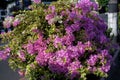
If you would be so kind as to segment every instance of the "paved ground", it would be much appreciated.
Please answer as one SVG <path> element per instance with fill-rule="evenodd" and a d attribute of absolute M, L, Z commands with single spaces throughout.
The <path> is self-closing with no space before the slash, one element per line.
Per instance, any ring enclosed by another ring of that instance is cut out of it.
<path fill-rule="evenodd" d="M 105 80 L 120 80 L 120 53 L 119 51 L 118 56 L 117 55 L 113 64 L 109 73 L 109 75 L 107 79 Z"/>
<path fill-rule="evenodd" d="M 0 80 L 19 80 L 19 76 L 16 71 L 15 73 L 13 70 L 12 71 L 8 65 L 7 61 L 0 61 Z"/>

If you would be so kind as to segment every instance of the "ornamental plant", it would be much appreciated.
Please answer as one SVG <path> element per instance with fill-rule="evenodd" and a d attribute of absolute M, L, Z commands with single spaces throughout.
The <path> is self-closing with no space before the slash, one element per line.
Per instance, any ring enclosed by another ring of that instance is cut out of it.
<path fill-rule="evenodd" d="M 29 10 L 22 11 L 16 12 L 14 15 L 16 16 L 10 16 L 5 19 L 3 23 L 4 24 L 4 28 L 8 28 L 12 27 L 15 28 L 11 31 L 6 32 L 8 33 L 2 33 L 1 36 L 3 42 L 8 42 L 8 44 L 1 48 L 0 55 L 0 59 L 2 60 L 9 59 L 9 63 L 10 67 L 14 70 L 18 70 L 18 73 L 22 76 L 29 80 L 87 80 L 87 75 L 92 74 L 93 74 L 99 77 L 107 77 L 107 73 L 110 69 L 112 58 L 113 57 L 109 54 L 115 49 L 112 47 L 112 43 L 108 32 L 107 31 L 107 26 L 105 22 L 101 19 L 96 11 L 98 9 L 98 5 L 95 3 L 88 0 L 82 0 L 79 2 L 73 3 L 69 1 L 64 1 L 60 0 L 56 2 L 51 3 L 50 5 L 44 4 L 39 0 L 34 0 L 34 1 L 33 5 L 29 6 Z"/>

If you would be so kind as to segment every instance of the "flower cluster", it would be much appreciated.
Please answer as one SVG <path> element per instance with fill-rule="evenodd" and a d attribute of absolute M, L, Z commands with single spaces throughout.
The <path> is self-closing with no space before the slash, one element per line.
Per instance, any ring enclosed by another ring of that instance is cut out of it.
<path fill-rule="evenodd" d="M 66 34 L 71 35 L 73 35 L 71 34 L 77 31 L 84 30 L 85 32 L 84 31 L 85 35 L 84 35 L 86 38 L 86 40 L 90 40 L 90 41 L 94 40 L 102 44 L 106 43 L 108 40 L 106 36 L 105 35 L 105 31 L 107 30 L 107 26 L 104 22 L 104 21 L 99 18 L 99 16 L 93 11 L 97 10 L 97 5 L 95 3 L 91 2 L 88 0 L 82 0 L 82 1 L 74 5 L 69 9 L 61 11 L 58 15 L 58 13 L 56 13 L 55 8 L 55 6 L 50 6 L 47 11 L 48 11 L 49 14 L 46 15 L 46 20 L 48 20 L 48 22 L 50 25 L 54 23 L 55 24 L 63 24 L 65 26 Z M 78 10 L 81 9 L 81 12 Z M 63 21 L 62 21 L 63 19 L 65 20 Z M 95 16 L 95 20 L 94 18 Z M 63 18 L 67 18 L 65 19 Z M 68 40 L 67 42 L 69 42 Z M 85 4 L 87 5 L 84 5 Z M 61 23 L 62 22 L 64 23 Z"/>
<path fill-rule="evenodd" d="M 14 27 L 18 26 L 23 19 L 24 15 L 25 14 L 19 14 L 14 17 L 12 16 L 7 16 L 3 22 L 3 27 L 6 28 Z"/>
<path fill-rule="evenodd" d="M 10 16 L 6 17 L 3 23 L 4 27 L 7 28 L 11 27 L 12 23 L 14 17 L 13 17 Z"/>
<path fill-rule="evenodd" d="M 39 4 L 37 3 L 41 3 L 41 0 L 33 0 L 33 2 Z"/>
<path fill-rule="evenodd" d="M 9 17 L 6 17 L 3 23 L 3 26 L 6 28 L 10 28 L 11 26 L 15 27 L 20 24 L 20 21 L 17 17 L 15 20 L 15 18 L 11 16 L 7 16 Z"/>
<path fill-rule="evenodd" d="M 108 52 L 108 50 L 94 50 L 92 43 L 89 41 L 85 43 L 83 43 L 79 41 L 78 41 L 77 45 L 69 44 L 66 46 L 66 44 L 64 44 L 62 49 L 52 52 L 46 52 L 47 48 L 47 44 L 48 46 L 49 44 L 48 42 L 43 40 L 43 36 L 40 36 L 39 39 L 32 44 L 31 43 L 27 44 L 27 48 L 26 46 L 27 51 L 30 55 L 37 54 L 37 55 L 35 59 L 39 65 L 39 66 L 43 67 L 47 67 L 52 73 L 60 74 L 64 74 L 67 78 L 69 76 L 70 79 L 75 80 L 73 79 L 77 77 L 80 78 L 81 74 L 79 71 L 80 68 L 82 68 L 86 67 L 88 72 L 94 74 L 94 72 L 101 71 L 99 72 L 107 73 L 110 69 L 110 63 L 112 59 L 112 57 Z M 56 48 L 59 48 L 55 46 L 53 46 Z M 86 64 L 88 65 L 83 65 Z"/>
<path fill-rule="evenodd" d="M 0 51 L 0 60 L 6 60 L 10 54 L 10 48 L 6 48 L 5 50 Z"/>
<path fill-rule="evenodd" d="M 112 58 L 110 54 L 111 46 L 112 46 L 111 41 L 107 35 L 106 36 L 107 27 L 106 23 L 101 19 L 96 11 L 98 7 L 96 3 L 92 2 L 89 0 L 81 0 L 80 2 L 76 3 L 72 3 L 68 1 L 66 3 L 63 1 L 58 1 L 49 5 L 45 5 L 41 3 L 41 0 L 34 0 L 34 3 L 37 3 L 30 6 L 32 10 L 20 12 L 20 14 L 15 16 L 15 19 L 11 18 L 9 18 L 13 21 L 7 20 L 6 19 L 3 23 L 8 22 L 14 26 L 14 29 L 9 35 L 10 38 L 7 39 L 11 42 L 6 46 L 11 48 L 10 49 L 12 50 L 7 53 L 11 52 L 10 57 L 10 64 L 12 68 L 19 69 L 19 74 L 24 76 L 28 78 L 30 80 L 70 80 L 81 79 L 86 80 L 88 74 L 92 74 L 96 75 L 100 77 L 106 77 L 107 73 L 110 69 Z M 0 58 L 5 60 L 4 56 L 6 53 L 5 51 L 1 51 Z M 3 25 L 7 28 L 11 26 L 9 26 Z"/>

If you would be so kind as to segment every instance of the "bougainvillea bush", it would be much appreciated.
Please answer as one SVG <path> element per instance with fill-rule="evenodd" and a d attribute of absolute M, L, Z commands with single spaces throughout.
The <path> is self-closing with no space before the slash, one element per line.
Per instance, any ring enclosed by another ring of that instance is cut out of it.
<path fill-rule="evenodd" d="M 2 33 L 1 35 L 3 42 L 9 41 L 8 42 L 8 43 L 5 47 L 1 49 L 0 54 L 1 61 L 2 60 L 6 60 L 4 59 L 9 58 L 9 65 L 10 65 L 12 69 L 17 70 L 19 74 L 29 80 L 87 80 L 87 75 L 92 74 L 93 74 L 100 77 L 107 77 L 107 73 L 110 69 L 112 58 L 110 54 L 112 50 L 113 51 L 111 40 L 109 35 L 107 31 L 107 26 L 105 22 L 101 19 L 96 11 L 98 7 L 96 3 L 91 2 L 88 0 L 82 0 L 79 2 L 74 3 L 69 1 L 60 1 L 54 2 L 49 5 L 45 4 L 38 0 L 34 0 L 34 1 L 33 5 L 29 6 L 30 10 L 15 12 L 14 16 L 10 16 L 5 19 L 3 23 L 4 27 L 4 28 L 8 28 L 12 27 L 15 28 L 11 31 L 6 32 L 8 33 Z"/>

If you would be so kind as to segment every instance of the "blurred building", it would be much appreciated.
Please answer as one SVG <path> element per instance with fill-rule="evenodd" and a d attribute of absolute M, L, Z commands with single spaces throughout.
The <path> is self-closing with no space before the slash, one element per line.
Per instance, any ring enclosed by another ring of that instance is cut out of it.
<path fill-rule="evenodd" d="M 9 15 L 10 15 L 11 12 L 10 11 L 11 8 L 16 5 L 15 0 L 0 0 L 0 31 L 3 30 L 3 26 L 2 23 L 5 17 Z"/>
<path fill-rule="evenodd" d="M 27 9 L 28 6 L 31 5 L 31 4 L 33 0 L 0 0 L 0 31 L 3 30 L 3 26 L 2 23 L 5 17 L 9 15 L 13 15 L 12 14 L 13 11 L 17 11 L 23 9 L 21 10 L 26 9 Z M 56 0 L 40 0 L 46 4 L 48 4 L 53 1 L 58 1 Z"/>

